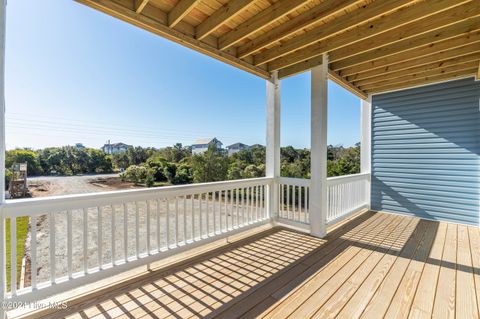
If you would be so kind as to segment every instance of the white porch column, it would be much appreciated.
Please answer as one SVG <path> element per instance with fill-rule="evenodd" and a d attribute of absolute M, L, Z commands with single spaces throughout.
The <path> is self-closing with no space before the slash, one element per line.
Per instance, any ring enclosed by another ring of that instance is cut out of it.
<path fill-rule="evenodd" d="M 280 177 L 280 83 L 278 77 L 278 73 L 274 72 L 272 75 L 272 79 L 266 81 L 266 119 L 267 123 L 266 128 L 266 177 L 275 178 Z M 269 217 L 272 218 L 277 217 L 279 211 L 278 200 L 278 190 L 277 183 L 273 182 L 269 188 L 267 200 Z"/>
<path fill-rule="evenodd" d="M 324 53 L 322 65 L 312 68 L 311 73 L 311 176 L 310 199 L 310 214 L 311 234 L 318 237 L 324 237 L 326 233 L 327 199 L 327 142 L 328 88 L 328 55 Z"/>
<path fill-rule="evenodd" d="M 6 287 L 6 266 L 5 259 L 6 245 L 5 241 L 6 237 L 5 226 L 5 220 L 3 214 L 2 205 L 5 200 L 5 119 L 5 93 L 4 89 L 5 71 L 5 45 L 6 23 L 6 0 L 0 0 L 0 303 L 5 299 Z M 0 306 L 0 319 L 6 318 L 6 311 Z"/>
<path fill-rule="evenodd" d="M 371 173 L 371 124 L 372 107 L 371 102 L 372 98 L 370 94 L 366 100 L 361 100 L 361 148 L 360 152 L 361 158 L 360 166 L 361 170 L 361 173 Z M 366 187 L 366 196 L 369 210 L 370 208 L 371 181 L 369 177 Z"/>

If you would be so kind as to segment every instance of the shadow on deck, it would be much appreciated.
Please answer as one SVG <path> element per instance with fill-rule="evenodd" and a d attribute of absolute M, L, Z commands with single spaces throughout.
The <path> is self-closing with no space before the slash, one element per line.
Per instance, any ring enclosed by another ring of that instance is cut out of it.
<path fill-rule="evenodd" d="M 137 282 L 115 286 L 106 294 L 96 296 L 52 315 L 52 318 L 229 318 L 248 318 L 263 317 L 278 318 L 333 317 L 354 318 L 362 316 L 376 318 L 388 315 L 426 317 L 436 314 L 443 317 L 453 313 L 462 318 L 478 318 L 478 303 L 480 283 L 480 236 L 478 228 L 423 220 L 416 218 L 379 213 L 367 212 L 331 232 L 324 240 L 283 228 L 275 228 L 199 256 L 166 270 L 155 271 Z"/>

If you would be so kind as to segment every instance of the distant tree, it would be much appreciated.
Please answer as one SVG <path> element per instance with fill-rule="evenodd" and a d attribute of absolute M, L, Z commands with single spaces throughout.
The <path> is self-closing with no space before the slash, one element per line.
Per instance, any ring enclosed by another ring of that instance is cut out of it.
<path fill-rule="evenodd" d="M 112 161 L 114 165 L 117 169 L 122 168 L 127 168 L 131 165 L 139 165 L 146 162 L 148 158 L 154 155 L 156 151 L 151 148 L 143 148 L 139 146 L 135 147 L 129 147 L 126 151 L 117 153 L 112 155 Z"/>
<path fill-rule="evenodd" d="M 112 171 L 112 160 L 110 155 L 106 155 L 100 150 L 90 148 L 86 148 L 85 151 L 87 155 L 88 160 L 87 164 L 86 171 L 90 173 L 108 173 Z"/>
<path fill-rule="evenodd" d="M 14 163 L 27 163 L 27 169 L 29 175 L 39 175 L 43 173 L 43 170 L 40 164 L 39 157 L 38 153 L 32 150 L 22 149 L 18 149 L 14 150 L 6 151 L 5 165 L 7 169 L 10 169 Z"/>
<path fill-rule="evenodd" d="M 238 160 L 235 160 L 229 165 L 227 175 L 227 179 L 230 180 L 242 179 L 243 177 L 243 172 L 246 166 L 246 163 L 242 161 Z"/>
<path fill-rule="evenodd" d="M 338 155 L 338 159 L 334 161 L 329 161 L 328 170 L 328 176 L 336 176 L 354 174 L 360 173 L 360 148 L 358 144 L 357 146 L 349 148 L 343 149 L 341 153 Z"/>
<path fill-rule="evenodd" d="M 177 169 L 177 165 L 175 163 L 171 163 L 167 162 L 166 164 L 165 162 L 163 169 L 163 173 L 169 182 L 173 184 L 174 180 L 176 173 Z"/>
<path fill-rule="evenodd" d="M 11 173 L 10 169 L 6 169 L 5 172 L 5 189 L 8 189 L 11 178 L 12 173 Z"/>
<path fill-rule="evenodd" d="M 182 160 L 191 156 L 191 152 L 189 148 L 183 147 L 182 143 L 177 143 L 172 147 L 166 147 L 158 151 L 158 155 L 164 158 L 169 162 L 171 162 L 180 163 Z"/>
<path fill-rule="evenodd" d="M 181 164 L 177 167 L 176 171 L 175 176 L 173 180 L 173 184 L 187 184 L 192 183 L 193 179 L 192 174 L 192 167 L 186 164 Z"/>
<path fill-rule="evenodd" d="M 193 179 L 195 183 L 206 182 L 221 181 L 226 179 L 227 175 L 228 167 L 228 158 L 225 153 L 217 149 L 215 145 L 211 145 L 205 153 L 200 155 L 194 155 L 192 158 L 192 163 Z"/>
<path fill-rule="evenodd" d="M 49 174 L 55 171 L 57 174 L 68 175 L 84 173 L 106 173 L 112 171 L 112 161 L 110 156 L 99 150 L 90 148 L 79 149 L 71 146 L 63 146 L 65 147 L 51 148 L 47 148 L 37 151 L 39 159 L 39 163 L 44 173 Z"/>
<path fill-rule="evenodd" d="M 152 169 L 154 173 L 154 177 L 156 181 L 163 182 L 167 181 L 167 176 L 165 175 L 164 168 L 167 163 L 167 162 L 164 158 L 158 157 L 150 157 L 146 162 L 148 166 Z"/>
<path fill-rule="evenodd" d="M 144 182 L 147 176 L 147 172 L 148 170 L 146 166 L 142 166 L 132 165 L 126 169 L 124 173 L 120 174 L 120 176 L 122 180 L 132 182 L 136 184 L 140 184 Z"/>
<path fill-rule="evenodd" d="M 253 164 L 249 165 L 244 169 L 243 177 L 248 179 L 249 178 L 256 178 L 264 176 L 264 173 L 260 167 Z"/>

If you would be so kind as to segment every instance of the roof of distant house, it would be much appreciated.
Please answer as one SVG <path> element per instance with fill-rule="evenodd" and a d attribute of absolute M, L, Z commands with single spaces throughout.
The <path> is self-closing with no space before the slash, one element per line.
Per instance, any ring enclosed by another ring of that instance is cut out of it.
<path fill-rule="evenodd" d="M 124 143 L 118 142 L 120 143 L 117 143 L 105 144 L 104 147 L 108 146 L 113 147 L 130 147 L 132 146 Z"/>
<path fill-rule="evenodd" d="M 231 145 L 227 146 L 227 150 L 229 148 L 244 147 L 248 147 L 249 146 L 245 144 L 240 142 L 236 142 L 238 143 L 235 143 Z"/>
<path fill-rule="evenodd" d="M 216 140 L 215 136 L 214 138 L 202 138 L 197 140 L 192 144 L 195 145 L 200 145 L 207 144 L 211 143 L 215 138 Z"/>

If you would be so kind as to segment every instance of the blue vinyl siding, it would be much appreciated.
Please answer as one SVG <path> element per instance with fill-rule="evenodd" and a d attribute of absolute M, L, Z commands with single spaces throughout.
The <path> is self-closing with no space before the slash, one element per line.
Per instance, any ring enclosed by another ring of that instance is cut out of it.
<path fill-rule="evenodd" d="M 470 78 L 372 96 L 372 178 L 371 205 L 374 210 L 408 214 L 430 219 L 479 225 L 480 198 L 480 82 Z"/>

